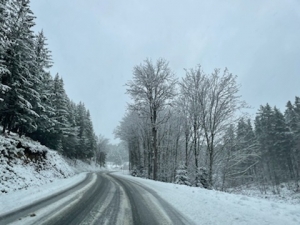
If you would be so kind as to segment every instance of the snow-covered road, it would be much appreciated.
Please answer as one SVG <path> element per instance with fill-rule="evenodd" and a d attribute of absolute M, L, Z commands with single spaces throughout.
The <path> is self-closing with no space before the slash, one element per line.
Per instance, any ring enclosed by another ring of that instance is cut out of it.
<path fill-rule="evenodd" d="M 35 217 L 26 216 L 22 218 L 13 224 L 27 224 L 40 223 L 42 217 L 54 219 L 52 224 L 74 224 L 73 218 L 78 214 L 85 209 L 89 215 L 82 214 L 76 220 L 78 224 L 103 224 L 107 222 L 110 224 L 151 224 L 151 220 L 154 224 L 211 224 L 216 225 L 220 224 L 231 225 L 295 225 L 300 224 L 300 205 L 285 203 L 281 203 L 270 200 L 247 197 L 242 195 L 229 194 L 222 192 L 148 180 L 129 176 L 121 172 L 115 173 L 103 173 L 97 177 L 95 173 L 90 180 L 89 185 L 74 192 L 55 204 L 52 204 L 35 212 Z M 1 195 L 0 202 L 0 224 L 1 222 L 1 215 L 5 214 L 57 192 L 81 182 L 85 179 L 86 174 L 81 174 L 74 177 L 54 182 L 50 184 L 28 190 L 9 193 L 5 195 Z M 79 201 L 82 206 L 85 193 L 89 193 L 89 197 L 84 198 L 96 199 L 91 207 L 81 206 L 67 216 L 66 211 L 71 210 L 71 205 Z M 114 218 L 110 223 L 110 218 Z"/>
<path fill-rule="evenodd" d="M 135 183 L 125 177 L 115 176 L 105 172 L 88 174 L 87 178 L 76 187 L 63 193 L 52 195 L 47 198 L 44 197 L 41 202 L 35 197 L 36 202 L 26 207 L 19 209 L 15 212 L 4 215 L 0 215 L 0 224 L 5 224 L 9 223 L 17 225 L 30 224 L 53 224 L 57 225 L 74 224 L 84 224 L 88 225 L 93 224 L 145 224 L 149 225 L 166 224 L 193 224 L 193 222 L 187 219 L 172 206 L 157 195 L 154 191 L 143 186 Z"/>

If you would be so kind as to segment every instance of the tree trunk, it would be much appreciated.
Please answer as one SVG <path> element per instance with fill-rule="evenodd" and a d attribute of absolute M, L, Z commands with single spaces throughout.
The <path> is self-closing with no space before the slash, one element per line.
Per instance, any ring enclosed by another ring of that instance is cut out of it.
<path fill-rule="evenodd" d="M 197 126 L 195 121 L 194 125 L 193 129 L 194 127 L 194 152 L 195 162 L 196 172 L 198 167 L 198 162 L 197 147 Z"/>
<path fill-rule="evenodd" d="M 186 131 L 185 138 L 185 165 L 187 169 L 188 166 L 188 134 Z"/>
<path fill-rule="evenodd" d="M 158 157 L 157 140 L 157 131 L 154 125 L 152 129 L 153 143 L 153 152 L 154 150 L 153 155 L 154 153 L 153 158 L 153 180 L 157 180 L 157 176 L 158 162 Z"/>

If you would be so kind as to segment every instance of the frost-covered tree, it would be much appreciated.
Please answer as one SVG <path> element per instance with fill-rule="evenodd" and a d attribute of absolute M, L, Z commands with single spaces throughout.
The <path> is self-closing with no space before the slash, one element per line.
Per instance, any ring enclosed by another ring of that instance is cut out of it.
<path fill-rule="evenodd" d="M 128 155 L 129 161 L 129 170 L 132 170 L 134 168 L 139 168 L 146 165 L 143 162 L 143 153 L 141 149 L 141 131 L 139 126 L 141 123 L 141 119 L 136 111 L 129 111 L 122 119 L 120 122 L 119 126 L 116 128 L 114 132 L 116 137 L 126 142 L 128 150 L 129 156 Z M 152 169 L 150 164 L 148 170 Z M 149 154 L 146 154 L 146 158 L 147 156 Z"/>
<path fill-rule="evenodd" d="M 157 181 L 157 173 L 158 171 L 159 157 L 157 136 L 159 125 L 167 119 L 162 117 L 161 120 L 158 120 L 160 113 L 164 110 L 166 106 L 170 105 L 171 101 L 175 95 L 175 90 L 176 80 L 166 60 L 162 59 L 157 60 L 154 65 L 151 60 L 147 59 L 144 63 L 134 67 L 133 75 L 133 79 L 126 84 L 127 88 L 127 93 L 133 99 L 134 103 L 130 105 L 131 109 L 135 110 L 145 115 L 149 118 L 151 125 L 151 144 L 153 164 L 153 179 Z"/>
<path fill-rule="evenodd" d="M 103 136 L 101 135 L 100 134 L 97 138 L 97 143 L 95 155 L 96 163 L 97 163 L 101 166 L 99 167 L 104 167 L 106 163 L 107 154 L 109 151 L 109 140 Z"/>
<path fill-rule="evenodd" d="M 202 135 L 202 125 L 200 120 L 201 116 L 201 108 L 202 106 L 199 98 L 203 93 L 204 82 L 206 82 L 206 77 L 202 70 L 200 66 L 195 69 L 186 70 L 186 75 L 180 83 L 180 93 L 182 100 L 181 102 L 182 110 L 186 111 L 186 116 L 187 122 L 190 126 L 186 131 L 186 135 L 190 133 L 187 131 L 191 130 L 193 150 L 194 154 L 195 167 L 197 172 L 199 165 L 199 153 L 200 149 L 199 148 Z M 187 140 L 188 136 L 186 136 Z"/>
<path fill-rule="evenodd" d="M 221 189 L 224 190 L 228 187 L 234 187 L 242 184 L 246 184 L 253 181 L 255 177 L 255 167 L 257 164 L 259 159 L 258 146 L 250 120 L 245 122 L 244 118 L 240 118 L 237 125 L 238 126 L 230 125 L 226 131 L 223 137 L 222 146 L 222 150 L 218 158 L 221 162 L 222 166 L 221 173 Z"/>
<path fill-rule="evenodd" d="M 186 96 L 189 96 L 190 105 L 192 114 L 191 115 L 191 119 L 193 120 L 194 140 L 196 136 L 196 132 L 200 129 L 202 134 L 204 137 L 204 145 L 206 146 L 207 156 L 206 162 L 208 167 L 208 180 L 210 185 L 213 185 L 214 163 L 218 153 L 216 147 L 225 131 L 230 125 L 234 121 L 234 117 L 237 110 L 243 107 L 243 103 L 240 99 L 238 92 L 239 88 L 236 82 L 237 77 L 232 74 L 226 69 L 222 72 L 218 69 L 215 69 L 213 73 L 208 75 L 202 72 L 200 67 L 189 70 L 183 83 L 185 83 Z M 194 143 L 195 147 L 196 148 L 197 143 Z"/>

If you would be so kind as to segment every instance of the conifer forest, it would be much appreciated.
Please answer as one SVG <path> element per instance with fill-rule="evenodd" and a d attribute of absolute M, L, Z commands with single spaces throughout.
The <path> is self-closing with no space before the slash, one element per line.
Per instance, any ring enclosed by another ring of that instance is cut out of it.
<path fill-rule="evenodd" d="M 85 106 L 83 102 L 75 103 L 69 98 L 64 88 L 64 82 L 62 78 L 59 74 L 50 74 L 49 69 L 52 65 L 51 52 L 47 47 L 47 39 L 42 31 L 34 33 L 32 29 L 35 25 L 35 17 L 30 8 L 29 1 L 27 0 L 20 1 L 16 0 L 0 0 L 0 82 L 0 116 L 3 133 L 15 132 L 21 136 L 24 135 L 33 139 L 48 147 L 56 150 L 68 157 L 76 159 L 89 159 L 93 157 L 97 162 L 105 163 L 105 153 L 100 150 L 101 140 L 95 135 L 89 110 Z"/>

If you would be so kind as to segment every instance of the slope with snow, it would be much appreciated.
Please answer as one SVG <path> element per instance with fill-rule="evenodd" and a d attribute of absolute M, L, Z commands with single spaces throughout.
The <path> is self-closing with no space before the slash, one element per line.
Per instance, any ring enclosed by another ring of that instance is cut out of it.
<path fill-rule="evenodd" d="M 27 138 L 20 138 L 14 135 L 9 136 L 0 136 L 0 195 L 13 191 L 24 189 L 26 189 L 31 186 L 39 186 L 51 182 L 56 179 L 66 178 L 74 175 L 75 171 L 70 167 L 58 153 L 42 145 Z"/>

